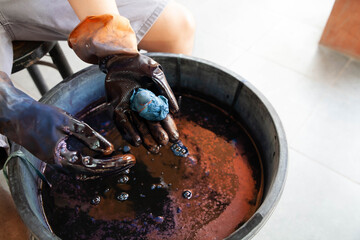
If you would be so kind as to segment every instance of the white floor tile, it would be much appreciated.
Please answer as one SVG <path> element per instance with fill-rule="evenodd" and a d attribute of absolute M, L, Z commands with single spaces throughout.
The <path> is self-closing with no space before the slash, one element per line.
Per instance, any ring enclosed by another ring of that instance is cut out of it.
<path fill-rule="evenodd" d="M 289 240 L 358 240 L 360 235 L 360 230 L 359 226 L 360 218 L 360 186 L 312 161 L 295 151 L 290 150 L 288 175 L 284 191 L 279 203 L 269 220 L 256 236 L 252 239 L 257 240 Z"/>
<path fill-rule="evenodd" d="M 294 0 L 274 0 L 270 1 L 266 0 L 254 0 L 253 3 L 260 7 L 263 7 L 272 12 L 277 13 L 289 19 L 300 21 L 322 29 L 325 25 L 332 9 L 335 0 L 315 0 L 317 1 L 309 0 L 304 0 L 300 1 Z"/>
<path fill-rule="evenodd" d="M 203 32 L 197 32 L 195 39 L 195 45 L 194 49 L 193 56 L 208 60 L 225 67 L 227 67 L 235 61 L 246 49 L 223 39 L 219 36 L 215 38 L 213 38 L 212 34 L 207 33 Z M 221 47 L 215 47 L 220 41 L 221 43 Z"/>
<path fill-rule="evenodd" d="M 334 51 L 318 45 L 322 30 L 309 25 L 292 21 L 287 21 L 267 35 L 250 49 L 251 52 L 265 58 L 303 74 L 313 79 L 321 81 L 331 81 L 342 70 L 349 58 Z"/>
<path fill-rule="evenodd" d="M 297 150 L 303 153 L 313 159 L 346 176 L 360 184 L 360 157 L 359 153 L 360 145 L 360 97 L 359 93 L 360 85 L 360 62 L 354 62 L 345 69 L 331 89 L 329 88 L 317 108 L 303 126 L 293 146 Z"/>
<path fill-rule="evenodd" d="M 237 59 L 235 63 L 230 66 L 230 69 L 241 75 L 248 81 L 254 85 L 257 89 L 261 91 L 274 107 L 280 117 L 285 129 L 290 146 L 296 138 L 300 128 L 306 121 L 316 106 L 318 105 L 319 101 L 326 90 L 332 85 L 327 82 L 318 82 L 306 77 L 303 75 L 268 60 L 262 58 L 250 53 L 246 53 Z"/>
<path fill-rule="evenodd" d="M 259 8 L 250 1 L 239 0 L 239 1 L 194 1 L 186 1 L 182 0 L 181 2 L 192 12 L 195 17 L 197 26 L 197 31 L 206 33 L 209 35 L 205 38 L 201 39 L 201 43 L 208 41 L 210 38 L 215 39 L 210 41 L 218 41 L 207 50 L 210 51 L 214 48 L 221 49 L 228 42 L 245 49 L 250 47 L 284 20 L 283 18 L 263 8 Z M 231 54 L 233 53 L 226 50 L 227 54 Z"/>

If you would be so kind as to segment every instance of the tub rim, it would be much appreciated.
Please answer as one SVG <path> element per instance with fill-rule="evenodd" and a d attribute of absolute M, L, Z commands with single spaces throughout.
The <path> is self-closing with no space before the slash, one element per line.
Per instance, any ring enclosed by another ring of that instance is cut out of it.
<path fill-rule="evenodd" d="M 151 57 L 159 57 L 174 58 L 179 60 L 183 59 L 200 63 L 222 71 L 226 74 L 241 82 L 251 91 L 255 94 L 267 110 L 274 125 L 278 138 L 279 163 L 275 177 L 269 189 L 267 196 L 263 200 L 260 206 L 249 220 L 225 239 L 250 239 L 260 230 L 270 217 L 277 205 L 282 194 L 284 188 L 287 175 L 288 147 L 285 132 L 279 117 L 272 105 L 261 92 L 250 83 L 238 74 L 224 67 L 210 61 L 196 57 L 179 54 L 165 53 L 146 53 Z M 20 182 L 15 180 L 15 172 L 20 173 L 20 158 L 16 158 L 9 162 L 9 187 L 15 203 L 17 211 L 31 232 L 36 235 L 38 239 L 60 239 L 41 224 L 35 214 L 30 210 L 30 206 L 28 202 L 21 199 L 25 199 L 23 186 Z M 78 76 L 85 74 L 94 69 L 98 69 L 97 65 L 92 65 L 81 70 L 57 84 L 40 99 L 39 102 L 45 102 L 64 87 L 68 81 Z M 15 151 L 23 148 L 13 142 L 11 151 Z"/>

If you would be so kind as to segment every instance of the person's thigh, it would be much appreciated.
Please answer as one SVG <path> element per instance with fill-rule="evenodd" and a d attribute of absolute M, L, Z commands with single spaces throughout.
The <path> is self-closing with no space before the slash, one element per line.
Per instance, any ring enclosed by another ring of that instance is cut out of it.
<path fill-rule="evenodd" d="M 1 221 L 0 228 L 0 239 L 15 240 L 20 240 L 29 239 L 30 234 L 27 228 L 21 219 L 16 209 L 8 188 L 4 177 L 2 171 L 0 171 L 0 223 Z"/>
<path fill-rule="evenodd" d="M 193 17 L 189 11 L 183 6 L 175 1 L 171 1 L 166 7 L 157 20 L 153 25 L 148 32 L 141 41 L 139 45 L 140 48 L 150 51 L 165 52 L 188 54 L 191 54 L 193 47 L 194 42 L 195 24 Z"/>
<path fill-rule="evenodd" d="M 3 27 L 0 24 L 0 71 L 2 71 L 6 73 L 6 74 L 10 76 L 12 67 L 13 59 L 13 51 L 11 38 Z M 0 148 L 1 146 L 1 140 L 0 142 Z"/>
<path fill-rule="evenodd" d="M 67 38 L 70 28 L 76 26 L 79 22 L 68 1 L 46 0 L 0 0 L 0 9 L 3 18 L 7 23 L 7 30 L 12 37 L 12 40 L 27 40 L 40 41 L 63 40 Z"/>

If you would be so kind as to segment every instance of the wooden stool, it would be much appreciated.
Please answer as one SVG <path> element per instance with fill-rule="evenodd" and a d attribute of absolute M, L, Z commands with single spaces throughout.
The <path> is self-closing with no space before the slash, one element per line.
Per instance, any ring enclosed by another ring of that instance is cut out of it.
<path fill-rule="evenodd" d="M 14 56 L 12 73 L 17 72 L 25 68 L 27 69 L 35 84 L 41 94 L 42 95 L 49 90 L 38 68 L 35 64 L 39 64 L 48 66 L 56 68 L 59 72 L 63 78 L 66 78 L 73 74 L 73 73 L 59 45 L 56 41 L 48 42 L 22 41 L 14 41 L 13 46 Z M 53 63 L 46 62 L 39 60 L 48 53 L 49 53 L 52 59 Z"/>

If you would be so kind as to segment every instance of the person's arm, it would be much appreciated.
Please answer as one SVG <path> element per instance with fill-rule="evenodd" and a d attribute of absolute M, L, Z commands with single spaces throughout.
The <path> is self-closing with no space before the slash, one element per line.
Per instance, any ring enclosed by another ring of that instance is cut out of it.
<path fill-rule="evenodd" d="M 83 173 L 89 175 L 100 175 L 120 171 L 134 165 L 136 159 L 130 154 L 110 156 L 114 149 L 113 145 L 109 142 L 101 135 L 94 130 L 87 124 L 74 118 L 59 108 L 41 103 L 36 101 L 26 94 L 13 86 L 7 74 L 0 70 L 0 133 L 5 135 L 12 141 L 22 146 L 42 161 L 62 167 L 69 173 Z M 66 140 L 70 134 L 87 145 L 91 149 L 109 156 L 102 159 L 96 159 L 89 156 L 85 156 L 77 151 L 69 151 L 67 148 Z"/>
<path fill-rule="evenodd" d="M 127 114 L 132 114 L 129 103 L 133 90 L 140 88 L 151 88 L 157 94 L 161 94 L 167 98 L 169 102 L 171 112 L 176 113 L 179 109 L 176 99 L 168 83 L 160 65 L 152 59 L 139 53 L 137 49 L 137 41 L 136 36 L 130 24 L 129 20 L 117 13 L 113 14 L 108 12 L 114 11 L 112 4 L 116 1 L 76 0 L 69 0 L 80 19 L 81 21 L 70 34 L 68 40 L 69 46 L 72 48 L 79 58 L 88 63 L 99 64 L 101 70 L 107 74 L 105 82 L 105 87 L 107 91 L 107 100 L 111 103 L 114 108 L 114 119 L 117 125 L 125 135 L 125 139 L 129 140 L 133 145 L 138 146 L 142 142 L 149 151 L 155 153 L 159 151 L 158 144 L 165 145 L 170 141 L 176 142 L 179 136 L 175 122 L 169 113 L 162 121 L 149 122 L 146 124 L 145 119 L 134 120 L 136 116 L 131 117 Z M 150 130 L 146 127 L 150 125 Z M 80 2 L 85 3 L 82 6 Z M 95 13 L 101 13 L 96 16 Z"/>
<path fill-rule="evenodd" d="M 87 16 L 95 16 L 104 14 L 119 15 L 118 9 L 115 0 L 68 0 L 74 11 L 80 20 L 80 21 L 84 20 Z"/>

